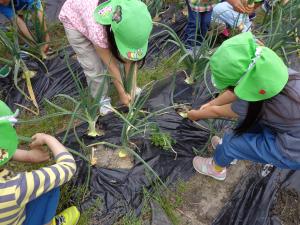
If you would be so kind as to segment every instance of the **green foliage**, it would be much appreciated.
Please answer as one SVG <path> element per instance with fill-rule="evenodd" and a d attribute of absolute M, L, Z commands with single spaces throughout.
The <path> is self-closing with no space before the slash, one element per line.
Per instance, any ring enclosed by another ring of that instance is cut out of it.
<path fill-rule="evenodd" d="M 176 140 L 172 138 L 170 134 L 165 132 L 162 132 L 157 125 L 155 126 L 154 124 L 154 128 L 153 126 L 150 137 L 151 139 L 151 143 L 155 146 L 167 151 L 169 151 L 173 149 L 172 147 L 175 143 L 176 145 Z"/>
<path fill-rule="evenodd" d="M 214 52 L 214 48 L 216 44 L 218 28 L 213 29 L 210 33 L 209 31 L 200 46 L 197 40 L 194 41 L 194 45 L 192 49 L 188 49 L 185 44 L 178 36 L 175 31 L 168 26 L 164 24 L 160 23 L 155 23 L 159 26 L 163 27 L 165 30 L 154 35 L 153 36 L 161 35 L 162 32 L 168 32 L 171 37 L 165 44 L 172 43 L 178 46 L 180 54 L 180 58 L 176 64 L 179 65 L 184 64 L 185 68 L 189 68 L 190 72 L 187 76 L 186 82 L 189 84 L 193 84 L 198 81 L 202 80 L 209 67 L 209 60 L 211 56 Z M 196 33 L 198 33 L 198 28 L 196 28 Z M 174 70 L 175 71 L 179 68 L 175 67 Z"/>
<path fill-rule="evenodd" d="M 291 0 L 284 4 L 280 1 L 275 1 L 269 13 L 265 14 L 262 24 L 259 28 L 254 31 L 257 37 L 264 42 L 265 46 L 270 48 L 281 56 L 284 60 L 288 61 L 287 58 L 290 54 L 297 52 L 299 53 L 300 45 L 300 39 L 299 41 L 300 31 L 299 27 L 300 25 L 300 0 Z"/>
<path fill-rule="evenodd" d="M 143 224 L 140 218 L 137 217 L 134 213 L 135 212 L 131 212 L 127 214 L 116 224 L 123 225 L 141 225 Z"/>
<path fill-rule="evenodd" d="M 56 117 L 66 116 L 70 116 L 71 118 L 68 124 L 66 132 L 64 137 L 63 142 L 65 141 L 70 130 L 70 129 L 74 127 L 74 121 L 79 120 L 88 123 L 88 135 L 93 137 L 102 135 L 96 128 L 96 123 L 100 115 L 99 111 L 101 99 L 104 97 L 104 88 L 108 78 L 107 74 L 98 74 L 104 77 L 103 81 L 96 95 L 97 96 L 92 96 L 91 93 L 90 88 L 85 88 L 78 78 L 78 75 L 74 73 L 70 66 L 67 57 L 66 61 L 77 88 L 80 98 L 76 99 L 68 95 L 60 94 L 54 97 L 56 99 L 60 99 L 60 101 L 67 102 L 68 105 L 73 105 L 72 109 L 69 109 L 54 103 L 46 99 L 44 100 L 47 104 L 55 109 L 55 113 L 46 115 L 40 118 L 36 118 L 31 120 L 23 121 L 21 122 L 26 123 L 33 123 L 44 120 L 49 119 Z"/>

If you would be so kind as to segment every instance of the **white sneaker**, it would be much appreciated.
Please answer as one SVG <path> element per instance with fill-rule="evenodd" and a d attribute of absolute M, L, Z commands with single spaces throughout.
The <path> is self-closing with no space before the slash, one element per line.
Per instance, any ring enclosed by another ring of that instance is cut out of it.
<path fill-rule="evenodd" d="M 104 98 L 100 101 L 100 115 L 102 115 L 103 116 L 108 114 L 109 113 L 113 112 L 111 108 L 112 107 L 111 104 L 111 99 L 108 97 Z"/>
<path fill-rule="evenodd" d="M 141 94 L 142 90 L 141 88 L 137 87 L 136 86 L 135 93 L 137 96 Z"/>

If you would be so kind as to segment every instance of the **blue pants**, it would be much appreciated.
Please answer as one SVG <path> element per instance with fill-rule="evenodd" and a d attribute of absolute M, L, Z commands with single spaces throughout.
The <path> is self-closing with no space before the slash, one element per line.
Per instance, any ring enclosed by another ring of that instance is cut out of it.
<path fill-rule="evenodd" d="M 217 165 L 224 167 L 228 166 L 234 159 L 243 160 L 248 160 L 264 164 L 271 164 L 279 168 L 287 169 L 291 169 L 295 170 L 300 169 L 300 163 L 292 161 L 281 154 L 277 146 L 275 133 L 274 133 L 269 129 L 265 127 L 258 126 L 250 131 L 239 136 L 237 136 L 232 132 L 225 134 L 222 140 L 222 143 L 217 146 L 214 156 L 214 160 Z"/>
<path fill-rule="evenodd" d="M 202 12 L 196 12 L 192 10 L 188 2 L 188 0 L 186 0 L 188 8 L 188 21 L 187 26 L 185 32 L 185 43 L 189 49 L 195 46 L 196 29 L 198 31 L 197 33 L 196 46 L 200 46 L 209 28 L 211 20 L 212 11 Z"/>
<path fill-rule="evenodd" d="M 56 210 L 58 205 L 60 193 L 60 188 L 56 188 L 42 195 L 36 199 L 30 202 L 26 205 L 26 218 L 23 224 L 24 225 L 43 225 L 48 223 L 54 218 L 56 214 Z"/>

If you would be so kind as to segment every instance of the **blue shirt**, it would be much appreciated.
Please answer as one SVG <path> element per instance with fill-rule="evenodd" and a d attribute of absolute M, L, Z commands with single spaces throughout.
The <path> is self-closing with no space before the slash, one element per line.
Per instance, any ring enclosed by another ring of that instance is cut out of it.
<path fill-rule="evenodd" d="M 39 9 L 41 8 L 41 4 L 40 0 L 13 0 L 15 9 L 15 11 L 26 10 L 33 10 L 35 6 L 38 10 Z M 0 5 L 0 13 L 7 17 L 8 19 L 12 19 L 14 15 L 13 10 L 10 2 L 9 5 L 5 6 L 4 5 Z"/>

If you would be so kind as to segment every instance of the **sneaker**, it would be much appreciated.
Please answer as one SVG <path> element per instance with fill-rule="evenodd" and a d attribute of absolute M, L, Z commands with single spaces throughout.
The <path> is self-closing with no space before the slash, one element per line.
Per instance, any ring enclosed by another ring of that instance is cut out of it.
<path fill-rule="evenodd" d="M 109 98 L 103 98 L 100 102 L 100 115 L 102 115 L 103 116 L 108 114 L 109 113 L 113 112 L 111 108 L 112 108 L 111 103 L 111 99 Z"/>
<path fill-rule="evenodd" d="M 80 213 L 78 209 L 74 206 L 68 208 L 56 216 L 52 221 L 51 225 L 76 225 L 78 222 L 80 217 Z"/>
<path fill-rule="evenodd" d="M 221 181 L 225 180 L 226 176 L 226 168 L 225 168 L 220 172 L 215 171 L 212 158 L 205 158 L 197 156 L 193 158 L 193 166 L 195 169 L 195 170 L 201 174 L 209 176 L 217 180 Z"/>
<path fill-rule="evenodd" d="M 136 87 L 135 92 L 136 96 L 140 95 L 142 91 L 142 89 L 138 87 Z"/>

